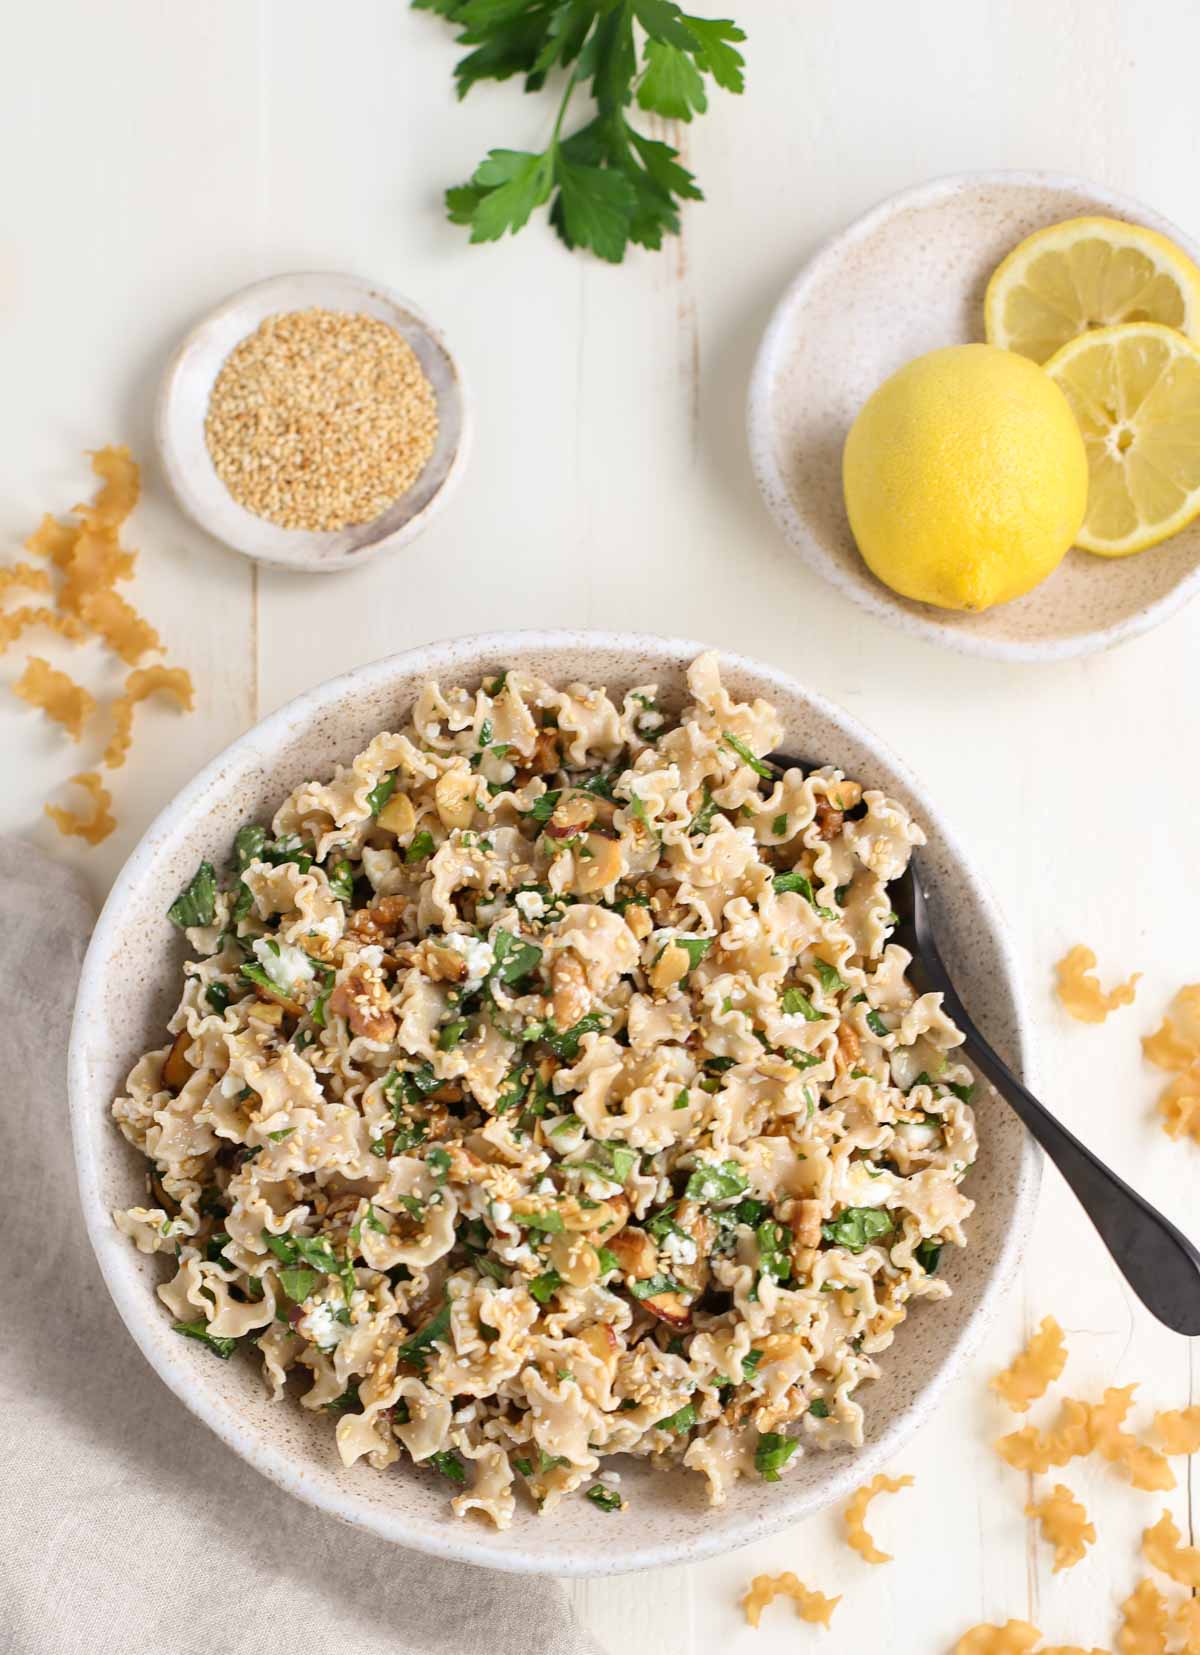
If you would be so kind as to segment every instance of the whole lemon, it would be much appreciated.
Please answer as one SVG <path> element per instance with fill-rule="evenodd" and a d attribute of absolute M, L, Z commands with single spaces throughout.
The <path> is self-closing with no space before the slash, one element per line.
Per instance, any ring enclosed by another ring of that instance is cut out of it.
<path fill-rule="evenodd" d="M 851 527 L 864 560 L 879 579 L 904 596 L 945 608 L 980 611 L 1025 593 L 1054 571 L 1081 529 L 1087 504 L 1088 466 L 1083 440 L 1066 397 L 1038 365 L 1025 357 L 983 343 L 939 349 L 910 362 L 876 390 L 861 410 L 848 435 L 843 456 L 843 488 Z"/>

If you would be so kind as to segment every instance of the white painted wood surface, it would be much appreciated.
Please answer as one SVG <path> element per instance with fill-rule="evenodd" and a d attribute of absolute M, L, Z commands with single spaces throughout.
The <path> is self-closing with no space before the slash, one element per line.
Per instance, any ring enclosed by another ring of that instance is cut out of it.
<path fill-rule="evenodd" d="M 903 753 L 946 806 L 997 889 L 1019 945 L 1040 1022 L 1043 1095 L 1105 1155 L 1194 1230 L 1199 1149 L 1171 1144 L 1153 1123 L 1154 1080 L 1137 1047 L 1176 985 L 1200 976 L 1196 732 L 1200 605 L 1114 655 L 1035 670 L 967 659 L 900 636 L 842 601 L 793 564 L 756 499 L 742 435 L 743 397 L 755 343 L 779 289 L 822 238 L 882 196 L 927 177 L 973 167 L 1047 167 L 1089 174 L 1198 228 L 1200 12 L 1190 0 L 1011 0 L 1005 7 L 936 0 L 742 0 L 733 8 L 750 31 L 748 96 L 724 96 L 682 141 L 709 199 L 688 211 L 682 241 L 614 270 L 562 252 L 540 226 L 496 248 L 474 249 L 440 216 L 439 190 L 465 176 L 489 144 L 535 141 L 550 116 L 511 87 L 452 102 L 449 32 L 398 1 L 60 4 L 10 8 L 0 78 L 6 209 L 0 227 L 0 534 L 10 555 L 44 509 L 68 508 L 89 485 L 82 449 L 122 439 L 149 462 L 152 397 L 168 348 L 193 317 L 246 281 L 298 267 L 358 269 L 408 293 L 445 328 L 472 381 L 478 444 L 461 496 L 423 541 L 360 574 L 306 578 L 260 573 L 193 530 L 169 505 L 152 462 L 131 538 L 142 551 L 135 596 L 201 689 L 195 717 L 143 707 L 132 762 L 115 779 L 120 830 L 96 852 L 64 848 L 40 813 L 66 775 L 95 762 L 6 693 L 0 706 L 1 822 L 85 866 L 99 896 L 153 814 L 194 771 L 263 712 L 349 665 L 434 637 L 517 624 L 625 625 L 690 634 L 776 662 L 865 719 Z M 1048 1173 L 1035 1246 L 982 1356 L 894 1469 L 916 1473 L 914 1490 L 877 1506 L 873 1524 L 896 1563 L 869 1569 L 843 1546 L 836 1512 L 705 1567 L 572 1587 L 582 1613 L 612 1651 L 710 1655 L 723 1649 L 942 1652 L 978 1618 L 1031 1617 L 1053 1642 L 1112 1647 L 1115 1604 L 1136 1579 L 1135 1541 L 1165 1501 L 1128 1490 L 1107 1467 L 1074 1464 L 1063 1477 L 1085 1497 L 1101 1535 L 1091 1557 L 1063 1577 L 1021 1514 L 1029 1486 L 994 1457 L 988 1442 L 1012 1424 L 984 1382 L 1048 1310 L 1069 1330 L 1071 1393 L 1141 1380 L 1138 1416 L 1193 1399 L 1190 1349 L 1139 1311 L 1054 1176 Z M 1096 947 L 1106 976 L 1143 969 L 1137 1004 L 1097 1030 L 1068 1022 L 1049 996 L 1050 963 L 1077 939 Z M 802 1625 L 780 1601 L 753 1634 L 735 1603 L 752 1573 L 787 1568 L 843 1600 L 828 1634 Z M 95 646 L 69 652 L 37 633 L 0 663 L 6 685 L 32 650 L 62 661 L 99 691 L 120 678 Z M 1165 1502 L 1190 1532 L 1190 1486 L 1180 1461 L 1180 1487 Z"/>

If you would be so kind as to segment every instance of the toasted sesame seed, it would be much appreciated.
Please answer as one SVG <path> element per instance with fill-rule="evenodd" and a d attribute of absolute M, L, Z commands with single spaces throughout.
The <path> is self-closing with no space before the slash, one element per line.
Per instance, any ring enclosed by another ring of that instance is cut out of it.
<path fill-rule="evenodd" d="M 234 498 L 249 511 L 289 529 L 328 531 L 374 520 L 414 485 L 433 453 L 438 431 L 436 395 L 412 348 L 392 327 L 367 315 L 312 309 L 269 316 L 231 352 L 218 374 L 210 396 L 205 426 L 207 446 L 216 470 Z"/>

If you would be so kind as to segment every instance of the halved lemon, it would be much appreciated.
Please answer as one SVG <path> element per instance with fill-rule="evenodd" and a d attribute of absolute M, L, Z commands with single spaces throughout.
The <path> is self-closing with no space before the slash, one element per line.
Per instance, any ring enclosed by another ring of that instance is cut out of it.
<path fill-rule="evenodd" d="M 1179 247 L 1158 232 L 1106 217 L 1081 217 L 1051 226 L 1028 237 L 1001 263 L 990 280 L 985 299 L 985 328 L 988 342 L 1029 357 L 1042 364 L 1071 339 L 1096 328 L 1135 322 L 1158 322 L 1200 341 L 1200 269 Z"/>
<path fill-rule="evenodd" d="M 1083 436 L 1089 465 L 1088 510 L 1075 544 L 1088 551 L 1115 558 L 1146 550 L 1178 532 L 1200 514 L 1200 347 L 1173 329 L 1154 323 L 1134 323 L 1087 332 L 1061 348 L 1045 365 L 1045 371 L 1067 396 Z"/>

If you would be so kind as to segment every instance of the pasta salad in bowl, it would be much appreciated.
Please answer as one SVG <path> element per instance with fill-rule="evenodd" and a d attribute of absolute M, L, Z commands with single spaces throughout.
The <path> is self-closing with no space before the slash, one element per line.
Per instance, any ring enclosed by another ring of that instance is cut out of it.
<path fill-rule="evenodd" d="M 1011 966 L 986 896 L 906 776 L 843 716 L 766 669 L 669 640 L 516 634 L 414 651 L 317 690 L 237 744 L 150 831 L 105 908 L 83 976 L 72 1055 L 73 1115 L 88 1226 L 118 1306 L 158 1371 L 232 1445 L 292 1491 L 407 1544 L 500 1567 L 588 1573 L 696 1557 L 743 1542 L 836 1497 L 892 1453 L 978 1332 L 988 1303 L 1012 1268 L 1036 1187 L 1036 1162 L 1014 1122 L 971 1073 L 939 998 L 911 987 L 886 893 L 918 845 L 935 872 L 966 990 L 1018 1060 L 1023 1032 Z M 768 757 L 782 748 L 820 756 L 812 769 Z M 113 973 L 135 992 L 118 1009 Z"/>

